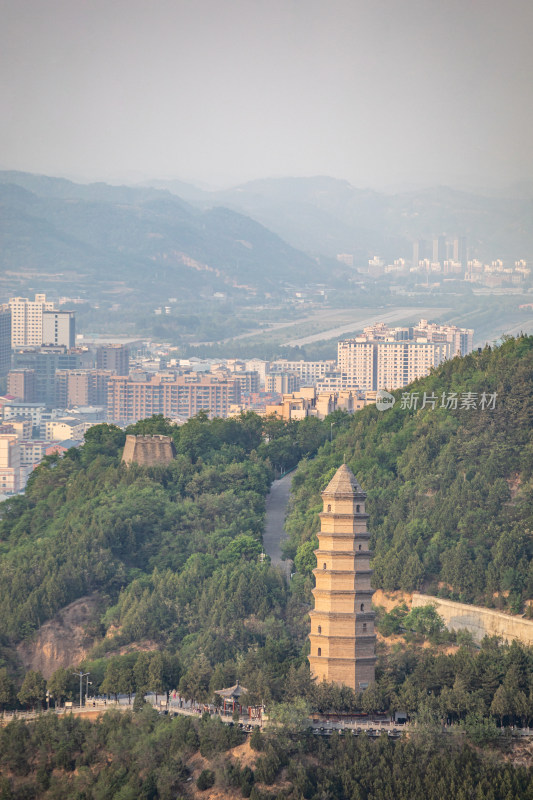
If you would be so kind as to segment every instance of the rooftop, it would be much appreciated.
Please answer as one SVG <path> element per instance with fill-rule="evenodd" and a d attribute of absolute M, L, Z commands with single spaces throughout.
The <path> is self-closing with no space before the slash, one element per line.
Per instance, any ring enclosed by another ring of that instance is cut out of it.
<path fill-rule="evenodd" d="M 248 693 L 248 690 L 240 685 L 238 681 L 235 685 L 226 689 L 216 690 L 215 693 L 224 698 L 229 699 L 237 699 L 241 696 Z"/>
<path fill-rule="evenodd" d="M 367 497 L 365 493 L 362 489 L 354 475 L 347 465 L 343 464 L 339 468 L 328 485 L 322 493 L 324 495 L 343 495 Z"/>

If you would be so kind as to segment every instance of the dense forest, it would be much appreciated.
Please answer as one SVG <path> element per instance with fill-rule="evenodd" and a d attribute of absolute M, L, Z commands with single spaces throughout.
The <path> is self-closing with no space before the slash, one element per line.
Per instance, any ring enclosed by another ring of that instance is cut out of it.
<path fill-rule="evenodd" d="M 294 466 L 302 456 L 313 454 L 331 432 L 329 423 L 311 419 L 302 424 L 262 419 L 252 413 L 228 420 L 208 420 L 204 413 L 177 428 L 158 416 L 130 427 L 128 433 L 167 433 L 174 438 L 178 456 L 168 467 L 141 468 L 120 463 L 125 431 L 102 424 L 89 429 L 83 447 L 69 450 L 63 458 L 49 457 L 31 476 L 25 495 L 4 502 L 0 527 L 0 638 L 0 666 L 10 667 L 15 642 L 28 637 L 46 620 L 75 599 L 92 593 L 100 599 L 89 633 L 98 638 L 112 631 L 95 650 L 95 657 L 146 639 L 151 648 L 165 648 L 179 654 L 185 668 L 192 667 L 200 657 L 212 665 L 230 662 L 235 673 L 236 659 L 248 653 L 258 672 L 263 661 L 268 662 L 273 682 L 279 670 L 276 664 L 296 655 L 305 635 L 285 620 L 294 617 L 299 625 L 304 613 L 292 614 L 293 600 L 282 573 L 260 557 L 266 493 L 274 476 L 274 465 L 279 469 Z"/>
<path fill-rule="evenodd" d="M 516 767 L 502 759 L 510 745 L 504 739 L 498 744 L 498 759 L 470 746 L 461 732 L 441 738 L 426 724 L 413 735 L 395 742 L 383 735 L 373 742 L 365 734 L 358 737 L 333 735 L 329 740 L 284 726 L 250 735 L 251 756 L 244 765 L 238 757 L 246 751 L 239 747 L 245 737 L 238 729 L 225 726 L 218 719 L 162 718 L 148 706 L 136 714 L 107 713 L 96 722 L 47 714 L 30 724 L 14 721 L 0 731 L 0 800 L 66 800 L 172 800 L 191 796 L 192 783 L 201 792 L 213 786 L 228 797 L 261 800 L 437 800 L 450 796 L 457 800 L 531 800 L 533 796 L 533 768 Z"/>
<path fill-rule="evenodd" d="M 385 412 L 369 406 L 358 413 L 347 427 L 339 428 L 332 447 L 325 445 L 315 459 L 302 462 L 293 480 L 293 504 L 287 527 L 290 533 L 286 554 L 294 558 L 296 568 L 310 586 L 321 506 L 320 493 L 344 458 L 368 494 L 374 570 L 373 586 L 387 590 L 422 590 L 457 600 L 523 612 L 525 601 L 533 598 L 533 478 L 533 337 L 510 338 L 501 345 L 443 363 L 428 376 L 395 393 L 396 404 Z M 489 408 L 483 397 L 496 393 L 494 408 Z"/>
<path fill-rule="evenodd" d="M 384 412 L 368 406 L 352 418 L 339 413 L 323 421 L 287 422 L 246 414 L 237 419 L 209 421 L 204 414 L 177 428 L 158 416 L 129 427 L 128 433 L 166 433 L 174 438 L 178 456 L 170 466 L 145 468 L 120 463 L 125 431 L 104 424 L 88 430 L 84 446 L 47 459 L 32 475 L 25 495 L 3 503 L 0 524 L 0 709 L 43 707 L 47 688 L 56 707 L 77 696 L 78 684 L 70 669 L 58 669 L 47 681 L 37 672 L 21 673 L 13 647 L 73 600 L 90 594 L 99 598 L 90 628 L 96 644 L 88 658 L 76 667 L 90 672 L 94 692 L 130 695 L 134 711 L 93 723 L 47 715 L 33 723 L 10 722 L 0 733 L 0 798 L 160 798 L 188 795 L 190 755 L 197 752 L 210 760 L 199 783 L 239 791 L 246 797 L 391 799 L 442 797 L 533 798 L 531 775 L 523 769 L 495 765 L 463 742 L 484 745 L 501 740 L 500 729 L 533 722 L 533 648 L 486 639 L 478 649 L 466 634 L 449 635 L 431 608 L 378 613 L 379 644 L 376 683 L 362 693 L 310 680 L 307 637 L 320 493 L 344 459 L 368 493 L 376 587 L 408 590 L 415 588 L 521 612 L 533 593 L 531 550 L 533 337 L 523 337 L 442 365 L 429 376 L 396 395 L 395 407 Z M 160 719 L 141 702 L 145 691 L 180 693 L 201 703 L 212 699 L 214 690 L 238 681 L 248 689 L 248 703 L 266 703 L 274 719 L 289 723 L 289 730 L 254 738 L 258 754 L 253 770 L 235 763 L 226 752 L 240 741 L 240 733 L 211 720 Z M 403 710 L 425 730 L 425 739 L 369 742 L 364 739 L 319 741 L 293 726 L 312 712 L 377 712 Z M 297 464 L 286 554 L 294 558 L 296 572 L 289 582 L 261 556 L 265 497 L 274 475 Z M 464 393 L 479 399 L 483 392 L 497 395 L 495 408 L 460 408 Z M 437 732 L 448 722 L 459 733 L 441 745 Z M 455 391 L 459 408 L 441 408 L 440 397 Z M 423 393 L 440 401 L 421 409 Z M 419 408 L 406 400 L 418 392 Z M 282 788 L 268 789 L 281 778 Z"/>

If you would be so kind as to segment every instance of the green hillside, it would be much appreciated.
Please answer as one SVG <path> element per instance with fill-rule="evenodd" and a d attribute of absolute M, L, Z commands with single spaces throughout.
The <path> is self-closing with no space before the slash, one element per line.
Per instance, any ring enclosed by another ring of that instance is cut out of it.
<path fill-rule="evenodd" d="M 533 337 L 524 337 L 444 365 L 405 391 L 436 396 L 467 393 L 496 395 L 494 409 L 403 408 L 401 391 L 394 408 L 382 412 L 372 406 L 355 415 L 287 423 L 247 414 L 238 419 L 209 421 L 203 414 L 177 429 L 159 416 L 136 424 L 131 432 L 171 434 L 178 456 L 170 467 L 126 467 L 119 462 L 125 432 L 105 424 L 89 430 L 83 447 L 47 461 L 33 473 L 26 494 L 0 506 L 0 708 L 42 707 L 47 687 L 56 703 L 75 698 L 79 687 L 71 669 L 58 669 L 46 682 L 37 671 L 16 669 L 15 645 L 72 600 L 90 593 L 100 598 L 92 630 L 98 641 L 87 660 L 75 666 L 90 673 L 94 692 L 137 694 L 132 713 L 108 714 L 94 724 L 65 715 L 45 715 L 30 724 L 15 720 L 0 730 L 0 798 L 165 798 L 193 796 L 192 788 L 214 784 L 221 796 L 295 800 L 453 797 L 532 798 L 531 771 L 516 765 L 526 752 L 499 729 L 529 725 L 533 719 L 533 647 L 486 638 L 478 649 L 467 635 L 450 635 L 420 608 L 417 625 L 407 623 L 402 644 L 387 645 L 386 619 L 381 618 L 375 682 L 362 693 L 311 679 L 307 657 L 314 540 L 321 505 L 319 493 L 344 457 L 368 492 L 376 582 L 386 588 L 426 588 L 517 610 L 531 594 L 531 396 Z M 238 679 L 248 689 L 248 702 L 265 704 L 276 726 L 250 738 L 255 752 L 237 751 L 244 734 L 204 715 L 200 720 L 162 718 L 142 704 L 145 691 L 173 691 L 202 703 Z M 265 496 L 273 476 L 272 463 L 288 465 L 300 462 L 289 525 L 297 572 L 290 582 L 260 558 Z M 307 733 L 309 712 L 378 713 L 402 710 L 418 722 L 414 732 L 398 741 L 334 735 L 325 740 Z M 338 438 L 329 442 L 332 421 Z"/>
<path fill-rule="evenodd" d="M 297 571 L 309 576 L 314 563 L 315 534 L 319 527 L 320 493 L 344 457 L 368 494 L 375 588 L 411 590 L 420 589 L 459 600 L 521 611 L 525 600 L 533 597 L 533 503 L 533 336 L 506 340 L 501 346 L 444 363 L 429 376 L 394 394 L 397 400 L 393 408 L 382 412 L 370 406 L 355 415 L 333 442 L 333 446 L 326 445 L 315 460 L 301 464 L 293 483 L 294 499 L 288 525 L 290 532 L 289 554 L 295 557 Z M 402 396 L 418 393 L 418 409 L 403 407 Z M 483 394 L 497 393 L 495 408 L 481 408 Z M 441 407 L 443 393 L 446 404 L 452 391 L 458 396 L 457 409 Z M 461 407 L 466 392 L 470 392 L 477 408 Z M 424 394 L 437 400 L 422 408 Z"/>
<path fill-rule="evenodd" d="M 166 191 L 95 184 L 83 185 L 64 180 L 15 172 L 0 172 L 0 267 L 22 279 L 28 272 L 28 281 L 36 271 L 44 278 L 59 273 L 70 291 L 94 290 L 94 283 L 121 282 L 125 292 L 141 291 L 146 297 L 160 296 L 162 284 L 168 292 L 198 302 L 199 298 L 217 291 L 245 297 L 246 291 L 279 292 L 280 282 L 305 283 L 312 272 L 315 280 L 324 279 L 329 272 L 308 256 L 292 247 L 262 225 L 238 212 L 219 206 L 203 212 Z"/>
<path fill-rule="evenodd" d="M 213 665 L 231 662 L 229 680 L 234 679 L 237 656 L 251 652 L 250 668 L 258 673 L 261 660 L 288 665 L 301 646 L 300 639 L 291 640 L 285 621 L 292 602 L 282 572 L 260 559 L 266 493 L 273 478 L 272 463 L 293 466 L 303 456 L 313 454 L 329 435 L 329 423 L 311 419 L 303 424 L 266 421 L 251 413 L 235 419 L 209 421 L 203 413 L 178 428 L 159 417 L 135 424 L 127 432 L 171 434 L 176 444 L 177 456 L 170 466 L 154 468 L 126 467 L 120 460 L 126 433 L 113 426 L 101 425 L 89 429 L 83 447 L 69 450 L 63 458 L 50 457 L 31 475 L 25 495 L 5 501 L 0 508 L 0 662 L 13 663 L 14 644 L 30 636 L 47 620 L 77 598 L 95 594 L 99 601 L 89 630 L 101 643 L 94 655 L 112 652 L 121 646 L 149 640 L 151 647 L 171 649 L 187 665 L 196 663 L 200 654 L 209 666 L 208 683 Z M 276 682 L 275 668 L 268 680 Z M 108 630 L 114 634 L 102 639 Z"/>

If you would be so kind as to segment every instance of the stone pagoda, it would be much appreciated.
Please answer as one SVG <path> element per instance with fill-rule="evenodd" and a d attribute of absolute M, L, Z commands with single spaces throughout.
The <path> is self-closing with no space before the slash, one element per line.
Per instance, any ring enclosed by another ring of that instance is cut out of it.
<path fill-rule="evenodd" d="M 319 549 L 315 551 L 318 566 L 314 571 L 317 586 L 313 591 L 316 608 L 310 612 L 311 623 L 309 660 L 312 674 L 316 679 L 348 686 L 357 692 L 364 689 L 375 680 L 375 649 L 374 614 L 371 604 L 372 596 L 369 539 L 365 509 L 366 495 L 345 463 L 338 470 L 322 494 L 324 508 L 320 515 Z"/>

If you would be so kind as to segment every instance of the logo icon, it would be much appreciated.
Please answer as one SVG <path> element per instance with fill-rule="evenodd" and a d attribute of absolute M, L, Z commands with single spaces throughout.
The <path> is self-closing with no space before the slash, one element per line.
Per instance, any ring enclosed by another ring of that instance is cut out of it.
<path fill-rule="evenodd" d="M 394 396 L 385 390 L 378 390 L 376 394 L 376 406 L 379 411 L 384 411 L 390 408 L 392 408 L 395 403 L 395 399 Z"/>

